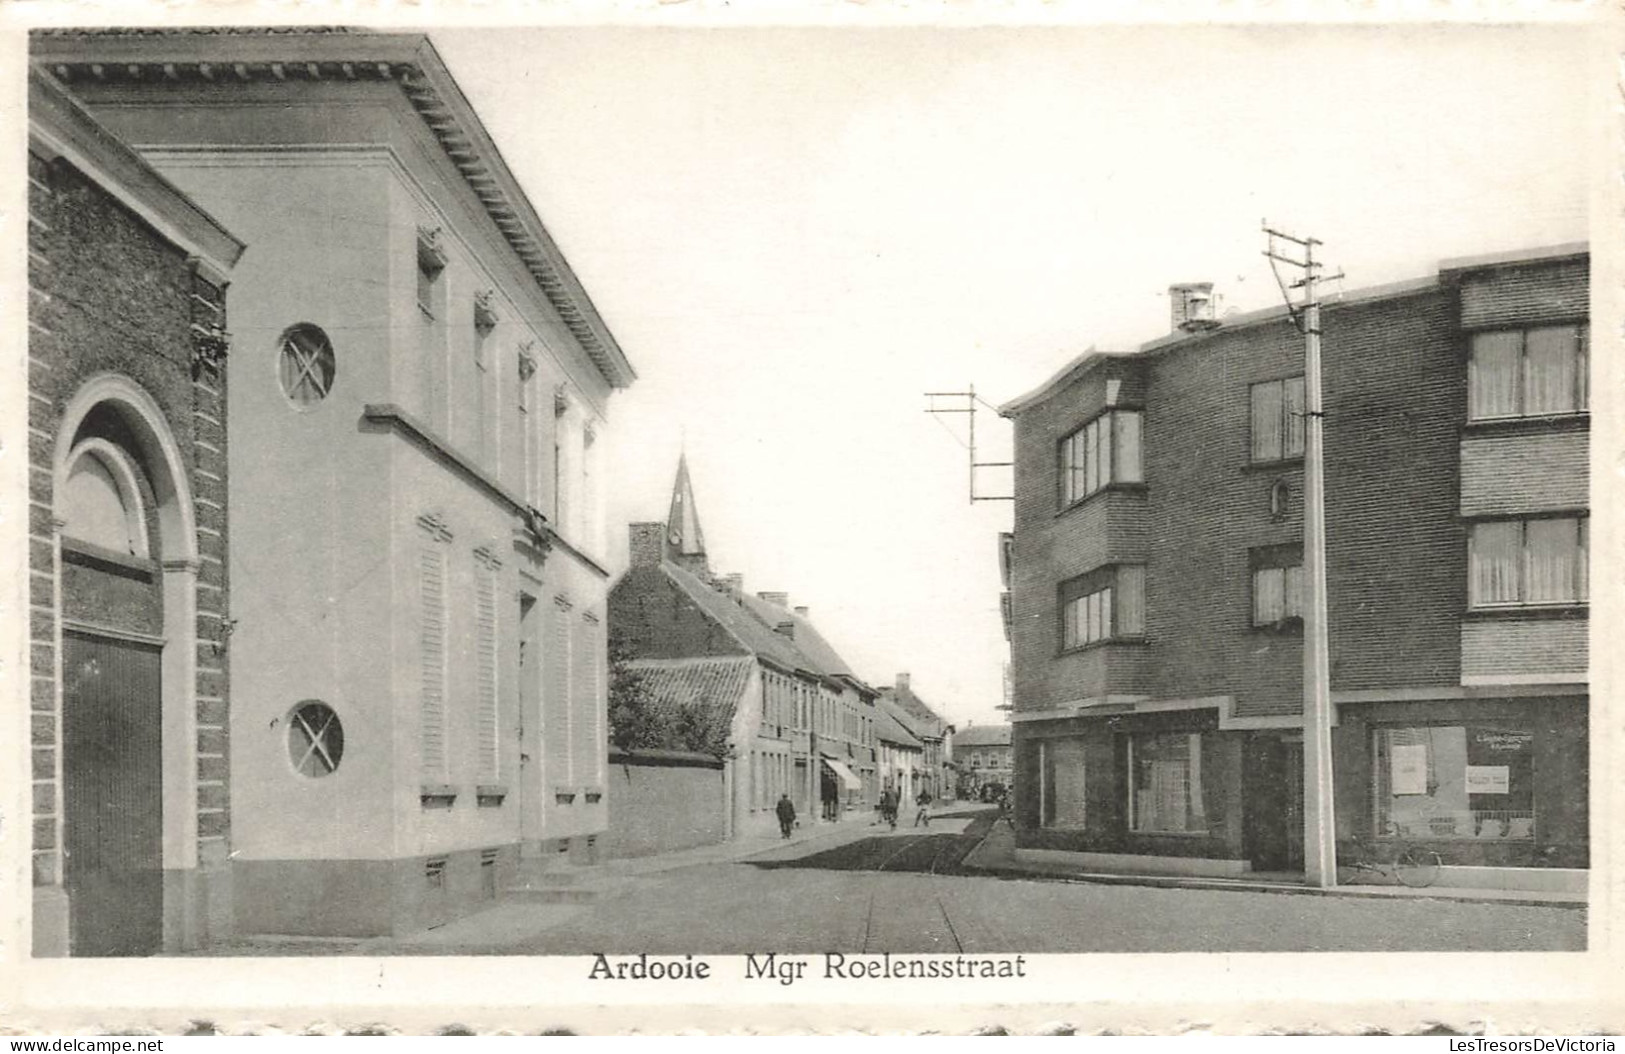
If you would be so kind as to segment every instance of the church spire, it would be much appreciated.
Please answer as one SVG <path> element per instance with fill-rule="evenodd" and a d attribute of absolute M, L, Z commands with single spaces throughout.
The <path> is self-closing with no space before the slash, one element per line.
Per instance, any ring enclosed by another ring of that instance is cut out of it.
<path fill-rule="evenodd" d="M 699 522 L 685 454 L 680 455 L 667 522 L 668 552 L 672 559 L 691 570 L 705 569 L 707 563 L 705 545 Z"/>

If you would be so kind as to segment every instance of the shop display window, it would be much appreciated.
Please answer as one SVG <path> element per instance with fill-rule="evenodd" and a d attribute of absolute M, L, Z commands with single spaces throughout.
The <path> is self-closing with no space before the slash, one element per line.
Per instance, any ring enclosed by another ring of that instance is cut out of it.
<path fill-rule="evenodd" d="M 1147 833 L 1207 833 L 1207 820 L 1203 797 L 1201 766 L 1201 734 L 1196 733 L 1134 735 L 1129 741 L 1129 763 L 1130 779 L 1129 810 L 1132 830 Z"/>
<path fill-rule="evenodd" d="M 1424 726 L 1373 730 L 1373 836 L 1410 839 L 1489 840 L 1531 841 L 1537 836 L 1533 792 L 1533 732 L 1503 726 Z"/>
<path fill-rule="evenodd" d="M 1080 739 L 1055 739 L 1040 742 L 1043 799 L 1042 804 L 1043 827 L 1059 829 L 1083 829 L 1086 825 L 1085 742 Z"/>

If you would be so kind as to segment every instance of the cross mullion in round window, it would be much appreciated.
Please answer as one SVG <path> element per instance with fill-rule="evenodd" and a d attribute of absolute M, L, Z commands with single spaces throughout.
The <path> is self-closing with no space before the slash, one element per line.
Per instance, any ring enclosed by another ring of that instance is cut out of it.
<path fill-rule="evenodd" d="M 312 700 L 303 702 L 294 708 L 289 718 L 288 746 L 290 759 L 295 769 L 302 775 L 318 779 L 335 771 L 342 759 L 344 747 L 343 727 L 336 713 L 326 704 Z"/>
<path fill-rule="evenodd" d="M 308 408 L 322 401 L 331 390 L 336 374 L 335 356 L 330 341 L 322 330 L 314 325 L 301 323 L 290 328 L 282 335 L 279 365 L 279 377 L 284 394 L 298 408 Z"/>

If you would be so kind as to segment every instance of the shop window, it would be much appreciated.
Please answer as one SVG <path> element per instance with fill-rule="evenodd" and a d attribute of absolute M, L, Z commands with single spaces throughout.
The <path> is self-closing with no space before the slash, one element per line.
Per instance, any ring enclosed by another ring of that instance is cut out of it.
<path fill-rule="evenodd" d="M 1138 483 L 1143 481 L 1141 446 L 1141 414 L 1136 411 L 1111 411 L 1097 417 L 1062 440 L 1059 449 L 1062 505 L 1069 506 L 1113 483 Z"/>
<path fill-rule="evenodd" d="M 1059 586 L 1061 615 L 1061 648 L 1065 651 L 1112 639 L 1139 639 L 1145 635 L 1144 567 L 1137 565 L 1117 565 L 1100 569 L 1064 582 Z"/>
<path fill-rule="evenodd" d="M 336 713 L 327 705 L 319 701 L 310 700 L 301 703 L 293 709 L 288 718 L 288 750 L 294 769 L 302 775 L 314 778 L 324 777 L 334 772 L 341 763 L 344 751 L 344 737 L 343 726 Z"/>
<path fill-rule="evenodd" d="M 1251 460 L 1255 462 L 1270 462 L 1302 457 L 1304 452 L 1305 390 L 1304 378 L 1300 376 L 1251 385 L 1250 391 L 1251 421 Z"/>
<path fill-rule="evenodd" d="M 1537 836 L 1534 802 L 1533 732 L 1500 726 L 1426 726 L 1373 729 L 1373 836 L 1412 839 L 1531 841 Z"/>
<path fill-rule="evenodd" d="M 1055 829 L 1083 829 L 1086 825 L 1085 742 L 1080 739 L 1043 740 L 1040 745 L 1043 827 Z"/>
<path fill-rule="evenodd" d="M 1134 831 L 1148 833 L 1207 833 L 1207 824 L 1202 785 L 1201 764 L 1201 733 L 1131 735 L 1128 746 L 1130 828 Z"/>
<path fill-rule="evenodd" d="M 310 324 L 297 324 L 282 334 L 279 364 L 279 381 L 284 394 L 296 408 L 303 409 L 311 407 L 324 400 L 331 390 L 336 376 L 336 358 L 328 336 L 319 328 Z"/>
<path fill-rule="evenodd" d="M 1584 603 L 1588 598 L 1589 517 L 1547 517 L 1543 518 L 1478 522 L 1469 527 L 1469 597 L 1472 608 L 1553 605 Z"/>
<path fill-rule="evenodd" d="M 1486 332 L 1473 335 L 1469 364 L 1469 419 L 1475 421 L 1586 412 L 1588 405 L 1588 328 L 1584 323 L 1506 331 Z"/>
<path fill-rule="evenodd" d="M 1256 627 L 1278 627 L 1300 624 L 1304 614 L 1305 593 L 1301 546 L 1294 544 L 1252 550 L 1248 556 L 1252 570 L 1252 609 L 1251 624 Z"/>

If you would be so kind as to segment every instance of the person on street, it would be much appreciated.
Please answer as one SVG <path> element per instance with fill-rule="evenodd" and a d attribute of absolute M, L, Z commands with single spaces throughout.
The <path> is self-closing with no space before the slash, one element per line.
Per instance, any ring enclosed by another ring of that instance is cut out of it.
<path fill-rule="evenodd" d="M 913 826 L 929 826 L 930 808 L 933 798 L 928 789 L 922 788 L 916 799 L 918 810 Z"/>
<path fill-rule="evenodd" d="M 787 793 L 782 794 L 776 806 L 776 814 L 780 825 L 782 838 L 786 839 L 790 838 L 792 829 L 795 823 L 796 817 L 795 808 Z"/>
<path fill-rule="evenodd" d="M 895 788 L 888 788 L 883 797 L 883 815 L 892 830 L 896 828 L 900 797 L 899 791 Z"/>

